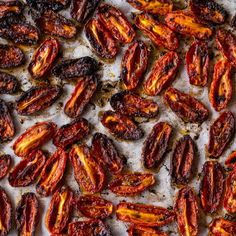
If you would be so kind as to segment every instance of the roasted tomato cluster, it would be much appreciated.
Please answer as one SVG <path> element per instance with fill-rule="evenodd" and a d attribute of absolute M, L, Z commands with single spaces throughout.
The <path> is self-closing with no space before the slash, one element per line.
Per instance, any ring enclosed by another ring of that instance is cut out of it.
<path fill-rule="evenodd" d="M 235 133 L 235 114 L 226 108 L 234 108 L 234 76 L 236 65 L 236 34 L 228 27 L 222 27 L 228 20 L 228 12 L 214 0 L 189 0 L 187 7 L 182 7 L 180 1 L 164 0 L 125 0 L 129 5 L 140 12 L 125 15 L 119 8 L 100 0 L 0 0 L 0 36 L 3 40 L 0 45 L 0 182 L 0 236 L 8 236 L 14 224 L 20 236 L 37 236 L 37 228 L 45 211 L 44 224 L 51 236 L 112 236 L 112 232 L 105 221 L 114 217 L 128 225 L 127 232 L 128 236 L 167 236 L 171 234 L 166 228 L 175 222 L 176 226 L 172 230 L 182 236 L 199 236 L 204 226 L 212 236 L 236 236 L 236 150 L 227 152 Z M 104 65 L 115 61 L 120 59 L 119 84 L 116 78 L 106 84 L 104 77 L 113 77 L 113 71 L 103 71 Z M 69 58 L 79 44 L 89 44 L 95 55 Z M 15 210 L 4 184 L 8 184 L 15 189 L 20 188 Z M 195 192 L 193 186 L 202 154 L 206 154 L 206 160 L 199 175 L 199 194 Z M 178 193 L 170 200 L 161 192 L 169 183 L 172 190 L 169 194 Z M 209 130 L 208 144 L 202 143 L 203 130 Z M 186 78 L 179 78 L 179 70 L 186 67 Z M 10 147 L 17 157 L 5 153 L 5 146 Z M 31 188 L 33 184 L 36 191 L 22 192 L 23 187 Z M 40 201 L 50 196 L 50 202 L 47 207 Z M 24 130 L 18 126 L 24 122 L 32 124 Z M 218 159 L 224 154 L 228 156 L 223 165 Z M 105 96 L 109 104 L 102 106 L 100 102 Z M 231 21 L 231 27 L 236 28 L 236 15 Z M 163 204 L 167 201 L 174 202 L 172 206 Z M 222 217 L 222 207 L 228 215 Z M 201 218 L 206 216 L 212 217 L 210 221 Z M 73 93 L 65 94 L 73 86 Z M 23 72 L 27 72 L 27 78 L 22 78 Z M 216 110 L 211 114 L 208 106 Z M 202 138 L 199 148 L 198 135 Z M 130 154 L 138 155 L 134 160 Z M 146 124 L 150 121 L 152 129 Z M 156 185 L 160 187 L 157 194 Z M 88 42 L 83 40 L 83 34 Z"/>

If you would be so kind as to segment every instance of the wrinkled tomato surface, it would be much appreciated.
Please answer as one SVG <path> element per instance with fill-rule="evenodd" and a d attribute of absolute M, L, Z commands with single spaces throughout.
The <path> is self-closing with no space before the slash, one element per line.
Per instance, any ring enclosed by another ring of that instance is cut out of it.
<path fill-rule="evenodd" d="M 235 221 L 231 221 L 223 218 L 217 218 L 213 220 L 209 226 L 209 230 L 211 234 L 211 235 L 218 236 L 231 236 L 235 234 L 236 230 L 236 223 Z"/>
<path fill-rule="evenodd" d="M 12 162 L 11 159 L 12 159 L 10 155 L 4 154 L 5 155 L 0 155 L 0 180 L 4 178 L 7 174 L 10 168 L 11 162 Z"/>

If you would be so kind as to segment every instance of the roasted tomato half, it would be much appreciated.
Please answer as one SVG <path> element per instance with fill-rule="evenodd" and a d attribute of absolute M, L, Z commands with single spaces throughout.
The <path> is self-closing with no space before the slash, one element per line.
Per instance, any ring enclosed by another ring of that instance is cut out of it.
<path fill-rule="evenodd" d="M 199 232 L 199 221 L 198 223 L 199 217 L 199 210 L 197 200 L 197 198 L 192 188 L 191 188 L 187 186 L 179 190 L 176 200 L 174 209 L 176 214 L 178 227 L 180 234 L 181 235 L 185 236 L 189 235 L 193 236 L 197 236 Z"/>
<path fill-rule="evenodd" d="M 83 221 L 71 222 L 68 227 L 68 234 L 71 236 L 83 236 L 94 235 L 101 236 L 99 235 L 106 236 L 112 236 L 110 229 L 100 220 L 86 220 L 88 221 Z"/>
<path fill-rule="evenodd" d="M 166 122 L 160 122 L 155 125 L 145 141 L 144 144 L 142 152 L 142 156 L 145 168 L 149 169 L 154 168 L 159 168 L 166 154 L 172 133 L 172 126 Z"/>
<path fill-rule="evenodd" d="M 193 163 L 194 163 L 197 156 L 196 155 L 196 146 L 194 142 L 190 136 L 186 135 L 180 139 L 177 142 L 173 153 L 171 165 L 171 174 L 172 182 L 175 184 L 179 185 L 183 185 L 188 184 L 191 179 L 192 179 L 193 173 Z"/>
<path fill-rule="evenodd" d="M 165 20 L 165 21 L 169 28 L 181 34 L 185 35 L 189 35 L 197 38 L 198 39 L 207 39 L 211 37 L 213 33 L 213 30 L 209 27 L 201 23 L 200 22 L 193 14 L 188 11 L 174 11 L 172 12 L 167 14 Z"/>
<path fill-rule="evenodd" d="M 1 208 L 0 215 L 0 235 L 2 236 L 6 236 L 10 230 L 12 226 L 12 211 L 13 211 L 11 202 L 9 198 L 4 189 L 0 186 L 0 210 Z"/>
<path fill-rule="evenodd" d="M 210 235 L 215 236 L 233 236 L 235 234 L 236 230 L 236 223 L 235 221 L 231 221 L 223 218 L 216 218 L 218 219 L 214 219 L 209 226 Z"/>
<path fill-rule="evenodd" d="M 86 137 L 89 134 L 90 130 L 89 124 L 87 120 L 83 118 L 80 118 L 68 124 L 64 125 L 58 129 L 53 139 L 53 144 L 58 147 L 65 148 L 74 143 L 80 141 Z"/>
<path fill-rule="evenodd" d="M 36 228 L 39 221 L 39 203 L 37 198 L 35 194 L 33 193 L 26 193 L 22 195 L 21 199 L 18 203 L 16 209 L 16 222 L 18 233 L 18 235 L 26 236 L 33 236 L 35 233 Z"/>
<path fill-rule="evenodd" d="M 205 105 L 195 98 L 176 89 L 172 87 L 165 92 L 164 97 L 166 102 L 174 113 L 185 122 L 196 123 L 201 123 L 208 119 L 209 113 L 209 112 Z"/>
<path fill-rule="evenodd" d="M 213 0 L 206 1 L 202 0 L 190 0 L 190 2 L 189 4 L 192 12 L 194 13 L 195 17 L 202 19 L 204 21 L 205 21 L 216 24 L 222 24 L 226 21 L 227 15 L 228 15 L 226 11 L 221 5 L 217 3 Z"/>
<path fill-rule="evenodd" d="M 209 52 L 207 43 L 203 41 L 194 41 L 193 43 L 186 54 L 186 60 L 187 70 L 189 78 L 190 84 L 203 87 L 207 84 L 209 75 L 209 69 L 210 63 L 209 65 L 210 59 Z"/>
<path fill-rule="evenodd" d="M 110 5 L 106 4 L 103 4 L 99 6 L 97 13 L 97 15 L 107 30 L 109 30 L 114 38 L 120 42 L 126 44 L 130 43 L 134 40 L 135 36 L 135 32 L 132 26 L 123 13 L 118 9 Z"/>
<path fill-rule="evenodd" d="M 179 41 L 175 33 L 169 28 L 165 25 L 154 20 L 154 18 L 147 14 L 142 13 L 138 15 L 137 15 L 135 19 L 135 25 L 146 35 L 158 46 L 160 46 L 170 50 L 176 50 L 179 46 Z"/>
<path fill-rule="evenodd" d="M 117 205 L 116 214 L 117 218 L 122 221 L 132 223 L 139 225 L 146 226 L 157 227 L 166 225 L 172 222 L 175 218 L 175 214 L 174 212 L 158 206 L 147 205 L 143 204 L 139 204 L 124 202 L 122 202 Z"/>
<path fill-rule="evenodd" d="M 28 67 L 29 72 L 33 78 L 38 79 L 43 77 L 48 73 L 52 66 L 58 54 L 59 50 L 59 42 L 57 39 L 53 38 L 49 38 L 44 41 L 36 50 L 30 63 Z"/>
<path fill-rule="evenodd" d="M 230 64 L 227 60 L 223 59 L 224 60 L 221 60 L 215 64 L 213 78 L 210 86 L 209 97 L 210 102 L 216 111 L 220 111 L 226 108 L 232 97 L 233 89 L 233 85 L 231 76 L 232 74 L 232 68 Z"/>
<path fill-rule="evenodd" d="M 3 72 L 0 71 L 0 94 L 12 94 L 18 91 L 19 91 L 20 86 L 19 82 L 16 77 L 10 74 Z"/>
<path fill-rule="evenodd" d="M 40 175 L 40 178 L 37 184 L 36 189 L 39 194 L 44 196 L 48 196 L 55 192 L 63 177 L 65 171 L 67 160 L 68 155 L 67 154 L 63 149 L 58 148 L 54 154 L 48 159 L 47 160 Z"/>
<path fill-rule="evenodd" d="M 148 227 L 137 225 L 132 225 L 128 230 L 128 235 L 131 236 L 168 236 L 168 234 L 159 230 L 159 229 Z"/>
<path fill-rule="evenodd" d="M 72 0 L 71 13 L 72 18 L 76 20 L 81 24 L 87 23 L 85 22 L 91 17 L 101 0 L 82 0 L 78 1 L 76 0 Z"/>
<path fill-rule="evenodd" d="M 40 86 L 36 87 L 33 87 L 23 93 L 16 103 L 16 107 L 18 114 L 27 116 L 30 115 L 36 115 L 38 112 L 43 111 L 52 105 L 61 95 L 63 91 L 61 87 L 57 86 Z"/>
<path fill-rule="evenodd" d="M 67 19 L 63 16 L 51 10 L 47 10 L 43 12 L 38 16 L 35 19 L 36 24 L 40 30 L 44 33 L 49 35 L 56 36 L 67 39 L 70 39 L 76 36 L 77 30 L 76 26 L 69 20 Z"/>
<path fill-rule="evenodd" d="M 74 176 L 82 191 L 91 194 L 99 192 L 103 189 L 105 180 L 105 174 L 103 169 L 101 165 L 98 164 L 92 155 L 91 150 L 85 145 L 74 145 L 70 153 L 70 157 L 74 171 Z"/>
<path fill-rule="evenodd" d="M 146 173 L 142 173 L 134 172 L 136 173 L 120 174 L 121 175 L 115 177 L 109 185 L 109 189 L 114 193 L 121 196 L 134 196 L 139 194 L 155 184 L 155 179 L 154 175 Z"/>
<path fill-rule="evenodd" d="M 203 167 L 203 176 L 201 182 L 200 191 L 200 195 L 201 205 L 203 209 L 206 213 L 212 213 L 216 212 L 219 208 L 222 202 L 223 193 L 224 189 L 224 172 L 222 167 L 218 162 L 212 161 L 206 161 Z"/>
<path fill-rule="evenodd" d="M 28 155 L 13 168 L 10 173 L 8 179 L 11 186 L 16 187 L 23 187 L 28 186 L 36 181 L 40 174 L 45 164 L 46 160 L 46 158 L 44 154 L 41 150 L 36 150 L 38 151 L 33 151 Z"/>
<path fill-rule="evenodd" d="M 8 18 L 0 23 L 0 37 L 4 38 L 13 42 L 17 44 L 29 45 L 33 45 L 38 43 L 40 35 L 38 29 L 30 24 L 30 23 L 23 21 L 22 20 L 18 18 L 12 17 L 13 18 Z"/>
<path fill-rule="evenodd" d="M 150 74 L 144 83 L 144 89 L 146 94 L 150 96 L 156 96 L 172 83 L 175 78 L 180 62 L 180 58 L 176 52 L 167 52 L 164 56 L 160 57 L 155 63 Z"/>
<path fill-rule="evenodd" d="M 64 109 L 65 114 L 72 118 L 78 118 L 83 112 L 86 106 L 87 106 L 95 92 L 97 88 L 97 81 L 95 76 L 86 76 L 88 77 L 81 78 L 78 82 L 70 98 L 66 103 Z"/>
<path fill-rule="evenodd" d="M 110 33 L 104 26 L 101 22 L 100 20 L 92 18 L 92 19 L 88 21 L 85 27 L 85 33 L 87 38 L 90 43 L 91 47 L 92 47 L 96 54 L 102 58 L 107 59 L 114 59 L 116 56 L 119 50 L 116 44 L 116 42 Z"/>
<path fill-rule="evenodd" d="M 62 188 L 56 191 L 53 195 L 48 209 L 47 209 L 45 221 L 46 226 L 50 233 L 55 234 L 59 234 L 63 232 L 63 231 L 66 227 L 68 223 L 70 218 L 70 214 L 72 210 L 73 196 L 73 192 L 67 187 L 62 187 Z"/>
<path fill-rule="evenodd" d="M 226 179 L 226 189 L 224 197 L 224 207 L 229 213 L 234 214 L 236 213 L 236 187 L 235 189 L 236 183 L 236 170 L 232 170 L 234 171 L 230 172 Z"/>
<path fill-rule="evenodd" d="M 0 99 L 0 142 L 4 142 L 12 139 L 15 134 L 15 127 L 10 113 L 9 109 L 7 105 L 4 101 Z"/>
<path fill-rule="evenodd" d="M 0 180 L 6 176 L 10 168 L 11 162 L 11 156 L 9 155 L 1 155 L 0 158 Z"/>
<path fill-rule="evenodd" d="M 225 162 L 225 164 L 228 168 L 232 169 L 236 169 L 236 151 L 233 151 L 227 158 Z"/>
<path fill-rule="evenodd" d="M 209 136 L 208 153 L 211 158 L 216 158 L 220 157 L 225 149 L 232 139 L 235 133 L 235 120 L 234 116 L 230 111 L 226 111 L 226 112 L 221 113 L 219 117 L 213 123 L 210 128 Z"/>
<path fill-rule="evenodd" d="M 18 15 L 22 13 L 23 8 L 23 4 L 18 0 L 13 0 L 9 1 L 1 1 L 0 4 L 0 19 L 4 19 L 5 17 L 9 17 Z"/>
<path fill-rule="evenodd" d="M 26 0 L 27 4 L 31 7 L 37 10 L 42 12 L 43 11 L 50 9 L 54 11 L 59 11 L 63 9 L 67 8 L 70 2 L 70 0 Z"/>
<path fill-rule="evenodd" d="M 56 129 L 56 125 L 52 122 L 39 122 L 29 128 L 19 137 L 17 139 L 13 145 L 13 149 L 16 155 L 21 157 L 25 157 L 27 155 L 32 151 L 39 148 L 40 147 L 50 139 L 54 136 Z"/>
<path fill-rule="evenodd" d="M 123 57 L 121 65 L 121 73 L 120 77 L 123 82 L 124 88 L 127 90 L 132 90 L 136 88 L 141 80 L 143 76 L 146 71 L 148 64 L 148 58 L 149 54 L 148 49 L 146 45 L 143 41 L 139 40 L 134 42 L 128 47 L 128 48 Z"/>
<path fill-rule="evenodd" d="M 236 36 L 229 31 L 222 29 L 221 29 L 217 31 L 216 40 L 217 45 L 219 49 L 228 60 L 231 64 L 232 66 L 236 67 L 236 52 L 235 54 L 236 48 Z"/>
<path fill-rule="evenodd" d="M 0 44 L 0 68 L 2 68 L 4 69 L 16 67 L 22 65 L 25 61 L 25 56 L 22 50 L 19 48 L 15 46 Z"/>
<path fill-rule="evenodd" d="M 152 118 L 157 116 L 159 108 L 157 103 L 149 99 L 146 99 L 141 97 L 137 94 L 132 92 L 127 91 L 123 91 L 112 96 L 110 100 L 111 107 L 118 113 L 132 117 L 141 117 Z"/>
<path fill-rule="evenodd" d="M 143 132 L 132 119 L 127 117 L 127 116 L 117 113 L 114 112 L 110 110 L 105 112 L 104 113 L 101 120 L 101 121 L 104 127 L 106 127 L 109 131 L 111 133 L 115 136 L 120 139 L 127 140 L 137 140 L 142 138 L 144 134 Z"/>
<path fill-rule="evenodd" d="M 89 218 L 102 219 L 104 219 L 108 217 L 112 214 L 113 210 L 113 206 L 112 202 L 106 200 L 100 197 L 93 195 L 83 195 L 85 196 L 80 196 L 76 201 L 76 206 L 80 213 Z"/>
<path fill-rule="evenodd" d="M 118 174 L 122 171 L 124 164 L 124 158 L 118 151 L 112 140 L 113 139 L 108 138 L 105 134 L 99 133 L 95 133 L 92 140 L 92 154 L 98 163 L 103 166 L 107 168 L 110 172 L 114 174 Z"/>
<path fill-rule="evenodd" d="M 60 63 L 54 67 L 52 71 L 54 75 L 60 78 L 61 79 L 77 79 L 78 77 L 82 77 L 91 75 L 95 73 L 98 69 L 99 67 L 99 63 L 94 59 L 90 57 L 87 56 L 76 59 L 71 59 L 65 60 Z"/>
<path fill-rule="evenodd" d="M 144 0 L 127 0 L 128 3 L 135 8 L 142 11 L 155 15 L 164 15 L 172 11 L 173 5 L 174 4 L 170 1 L 172 0 L 148 0 L 150 1 Z"/>

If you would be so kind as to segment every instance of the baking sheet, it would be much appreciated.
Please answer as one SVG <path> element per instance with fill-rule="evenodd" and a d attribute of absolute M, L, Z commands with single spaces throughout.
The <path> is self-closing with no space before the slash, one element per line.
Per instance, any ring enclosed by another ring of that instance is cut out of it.
<path fill-rule="evenodd" d="M 160 111 L 157 119 L 153 119 L 148 122 L 142 121 L 140 125 L 145 132 L 144 138 L 135 142 L 116 141 L 101 124 L 99 117 L 100 112 L 110 109 L 109 103 L 102 107 L 97 106 L 102 104 L 97 95 L 83 115 L 93 126 L 92 134 L 99 131 L 113 138 L 117 147 L 127 158 L 127 170 L 146 172 L 142 165 L 141 158 L 141 150 L 145 139 L 155 124 L 161 121 L 168 121 L 174 128 L 174 140 L 178 139 L 184 134 L 190 134 L 195 140 L 199 150 L 198 163 L 195 167 L 200 175 L 203 164 L 207 158 L 205 154 L 205 147 L 208 142 L 208 132 L 210 123 L 219 115 L 211 108 L 208 99 L 208 89 L 191 86 L 188 81 L 188 77 L 183 64 L 180 72 L 173 84 L 173 86 L 183 91 L 191 94 L 203 102 L 210 110 L 211 114 L 209 120 L 205 122 L 201 125 L 185 124 L 168 108 L 164 105 L 162 96 L 157 96 L 153 98 L 160 106 Z M 123 200 L 139 203 L 146 203 L 165 207 L 169 207 L 173 206 L 174 198 L 178 189 L 171 186 L 169 173 L 170 163 L 170 157 L 173 155 L 170 149 L 159 172 L 154 172 L 158 183 L 148 191 L 136 197 L 118 197 L 106 190 L 102 192 L 102 196 L 116 204 Z M 71 121 L 63 112 L 63 106 L 73 90 L 75 84 L 63 83 L 64 95 L 50 108 L 38 116 L 25 117 L 14 114 L 17 129 L 16 138 L 27 128 L 40 121 L 54 121 L 59 127 Z M 75 40 L 61 40 L 63 56 L 65 58 L 76 58 L 84 56 L 91 56 L 102 61 L 93 54 L 85 37 L 83 32 L 81 31 Z M 113 63 L 108 64 L 103 62 L 103 67 L 100 81 L 105 84 L 116 87 L 112 89 L 112 94 L 119 90 L 119 84 L 120 64 L 121 58 L 127 46 L 120 49 L 119 55 Z M 13 188 L 9 185 L 7 177 L 0 181 L 0 185 L 6 190 L 10 197 L 14 207 L 20 199 L 22 194 L 29 191 L 35 192 L 34 185 L 23 188 Z M 49 204 L 51 197 L 43 198 L 37 194 L 40 204 L 40 211 L 41 215 L 39 224 L 37 228 L 36 235 L 49 235 L 44 223 L 45 212 Z M 22 90 L 27 90 L 35 82 L 30 79 L 27 66 L 8 71 L 19 78 L 22 84 Z M 105 222 L 110 226 L 113 236 L 119 236 L 127 235 L 128 224 L 116 220 L 115 214 L 113 217 Z M 122 10 L 131 21 L 132 19 L 132 12 L 138 12 L 123 0 L 106 0 L 105 2 L 110 3 Z M 74 190 L 79 191 L 78 185 L 74 179 L 72 169 L 69 163 L 65 177 L 65 182 Z M 14 162 L 14 167 L 21 159 L 15 156 L 11 148 L 15 139 L 13 141 L 5 144 L 0 144 L 0 152 L 12 155 Z M 226 0 L 222 1 L 218 0 L 230 13 L 229 20 L 236 11 L 236 0 Z M 206 225 L 211 221 L 211 217 L 201 214 L 201 236 L 207 235 Z M 152 56 L 153 60 L 161 54 L 160 50 L 155 50 L 150 40 L 139 35 L 137 36 L 143 39 L 153 50 Z M 227 150 L 219 160 L 223 164 L 225 159 L 230 152 L 236 148 L 235 139 Z M 168 231 L 172 236 L 177 235 L 177 228 L 175 222 L 164 229 Z M 27 62 L 29 62 L 34 48 L 20 46 L 27 56 Z M 191 42 L 185 38 L 180 41 L 189 43 L 182 48 L 178 50 L 183 58 Z M 0 97 L 9 102 L 13 102 L 20 96 L 2 95 Z M 197 193 L 199 188 L 199 174 L 191 183 Z M 50 142 L 42 148 L 52 153 L 55 151 L 55 147 Z M 229 108 L 236 116 L 235 99 L 230 104 Z M 53 83 L 61 83 L 60 81 L 52 77 L 48 79 Z M 214 52 L 214 60 L 220 59 L 220 53 Z M 9 235 L 17 235 L 16 231 L 14 228 Z M 106 98 L 106 95 L 102 89 L 99 94 Z M 60 13 L 69 17 L 68 11 L 64 11 Z M 90 145 L 92 135 L 85 141 Z M 186 2 L 174 1 L 178 4 L 184 5 Z M 7 41 L 1 39 L 0 43 L 7 43 Z M 233 79 L 235 89 L 235 73 Z M 220 214 L 225 215 L 224 210 Z M 31 21 L 30 16 L 26 19 Z M 215 49 L 215 44 L 211 46 Z"/>

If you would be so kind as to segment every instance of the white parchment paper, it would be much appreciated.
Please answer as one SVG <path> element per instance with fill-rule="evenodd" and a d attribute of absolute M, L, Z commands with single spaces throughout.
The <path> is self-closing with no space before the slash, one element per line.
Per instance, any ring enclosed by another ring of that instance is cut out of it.
<path fill-rule="evenodd" d="M 207 159 L 205 151 L 205 147 L 208 142 L 208 134 L 209 126 L 218 115 L 211 107 L 208 100 L 208 88 L 198 88 L 190 85 L 183 60 L 182 66 L 173 86 L 194 96 L 206 104 L 211 113 L 209 120 L 205 122 L 201 125 L 185 124 L 168 108 L 164 105 L 162 95 L 152 98 L 160 105 L 160 110 L 158 118 L 139 124 L 145 132 L 144 138 L 138 141 L 134 142 L 117 141 L 113 138 L 118 148 L 127 158 L 127 170 L 146 172 L 142 165 L 141 156 L 141 150 L 145 139 L 155 124 L 160 121 L 168 121 L 174 128 L 174 141 L 185 134 L 190 134 L 195 140 L 199 150 L 198 163 L 195 167 L 196 172 L 200 174 L 203 164 Z M 169 150 L 164 162 L 159 171 L 154 173 L 158 183 L 153 187 L 139 196 L 126 198 L 118 197 L 106 190 L 102 192 L 102 196 L 116 204 L 123 200 L 139 203 L 144 203 L 167 207 L 173 206 L 176 193 L 178 189 L 171 185 L 169 172 L 170 164 L 170 159 L 173 150 Z M 63 112 L 64 105 L 74 88 L 74 84 L 64 83 L 63 85 L 64 91 L 63 96 L 49 109 L 38 116 L 24 117 L 18 116 L 15 111 L 13 112 L 17 129 L 16 138 L 11 142 L 0 145 L 0 152 L 12 155 L 14 162 L 14 167 L 21 159 L 15 156 L 12 150 L 12 145 L 17 137 L 27 128 L 40 121 L 54 121 L 59 127 L 71 121 Z M 88 42 L 81 28 L 81 30 L 76 39 L 67 41 L 60 39 L 62 50 L 63 58 L 76 58 L 84 56 L 90 56 L 96 58 L 101 61 L 91 50 Z M 103 107 L 99 107 L 95 96 L 94 101 L 90 104 L 83 116 L 94 126 L 92 133 L 101 132 L 112 137 L 101 124 L 99 116 L 100 111 L 104 111 L 110 109 L 109 102 Z M 119 55 L 113 63 L 102 62 L 103 64 L 101 82 L 114 84 L 119 81 L 120 67 L 121 58 L 127 46 L 120 49 Z M 11 73 L 18 77 L 22 84 L 22 90 L 27 90 L 34 82 L 27 71 L 27 66 L 34 50 L 34 48 L 20 46 L 27 56 L 27 62 L 26 66 L 12 70 Z M 0 185 L 6 190 L 10 197 L 13 204 L 14 208 L 21 197 L 22 193 L 29 192 L 35 192 L 35 185 L 23 188 L 13 188 L 9 185 L 7 177 L 0 181 Z M 45 211 L 49 205 L 50 197 L 42 198 L 37 194 L 40 204 L 40 211 L 41 215 L 39 224 L 37 228 L 36 235 L 50 235 L 44 225 Z M 114 236 L 122 236 L 127 235 L 128 224 L 118 221 L 114 214 L 112 218 L 105 221 L 109 225 Z M 123 0 L 106 0 L 105 2 L 110 3 L 117 7 L 125 13 L 128 18 L 132 21 L 132 12 L 138 12 Z M 72 169 L 69 162 L 65 178 L 65 182 L 73 189 L 79 191 L 78 185 L 74 179 Z M 229 20 L 236 12 L 236 0 L 218 0 L 228 11 L 230 14 Z M 201 236 L 207 235 L 206 225 L 211 221 L 211 217 L 201 214 Z M 160 49 L 154 49 L 154 47 L 149 39 L 143 38 L 144 41 L 153 49 L 151 63 L 160 56 Z M 181 39 L 182 48 L 178 50 L 183 57 L 193 39 Z M 232 143 L 219 160 L 223 164 L 225 159 L 230 152 L 236 148 L 235 138 Z M 177 235 L 177 225 L 174 223 L 163 229 L 168 231 L 172 236 Z M 20 95 L 1 95 L 1 98 L 9 102 L 14 102 Z M 197 175 L 191 184 L 197 193 L 199 189 L 199 176 Z M 42 148 L 52 153 L 55 151 L 55 147 L 50 142 Z M 215 44 L 212 42 L 212 48 L 214 52 L 214 61 L 221 57 L 219 52 L 215 51 Z M 235 102 L 235 97 L 228 108 L 236 115 Z M 54 77 L 48 79 L 53 83 L 62 83 Z M 9 235 L 18 235 L 14 227 Z M 68 17 L 70 16 L 67 10 L 60 13 Z M 234 89 L 234 98 L 235 96 L 235 73 L 233 77 Z M 91 134 L 86 141 L 89 146 L 92 135 Z M 118 86 L 111 92 L 115 93 L 120 88 Z M 219 214 L 224 216 L 225 212 L 222 210 Z M 6 43 L 7 41 L 1 39 L 0 43 Z M 30 16 L 26 19 L 31 21 Z M 142 38 L 141 33 L 137 36 Z M 176 2 L 176 4 L 183 4 L 180 2 Z"/>

